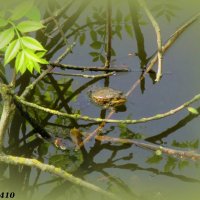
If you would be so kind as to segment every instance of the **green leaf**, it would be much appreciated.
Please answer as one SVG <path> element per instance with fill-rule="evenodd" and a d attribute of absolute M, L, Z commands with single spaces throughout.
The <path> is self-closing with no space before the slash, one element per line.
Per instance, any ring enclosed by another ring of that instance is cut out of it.
<path fill-rule="evenodd" d="M 36 62 L 34 62 L 34 68 L 39 74 L 41 71 L 40 65 Z"/>
<path fill-rule="evenodd" d="M 5 65 L 10 62 L 13 58 L 15 58 L 18 52 L 19 52 L 20 46 L 20 42 L 18 38 L 17 40 L 15 40 L 9 44 L 8 48 L 6 50 L 5 54 L 4 65 Z"/>
<path fill-rule="evenodd" d="M 90 46 L 95 49 L 100 49 L 102 45 L 102 43 L 98 41 L 94 41 L 96 42 L 93 42 Z"/>
<path fill-rule="evenodd" d="M 90 33 L 90 35 L 93 41 L 96 41 L 97 39 L 97 33 L 95 31 L 91 30 Z"/>
<path fill-rule="evenodd" d="M 25 16 L 31 8 L 33 5 L 33 1 L 22 1 L 24 2 L 20 2 L 18 6 L 14 9 L 10 18 L 12 20 L 17 20 Z"/>
<path fill-rule="evenodd" d="M 192 107 L 187 107 L 187 110 L 191 113 L 195 115 L 198 115 L 199 114 L 198 110 Z"/>
<path fill-rule="evenodd" d="M 132 28 L 130 25 L 126 24 L 125 25 L 125 29 L 129 36 L 132 37 L 133 37 L 133 33 Z"/>
<path fill-rule="evenodd" d="M 18 30 L 23 33 L 35 31 L 40 30 L 38 29 L 44 28 L 43 24 L 41 22 L 35 21 L 24 21 L 22 22 L 17 25 Z"/>
<path fill-rule="evenodd" d="M 7 25 L 8 23 L 8 21 L 2 18 L 0 18 L 0 27 L 3 27 Z"/>
<path fill-rule="evenodd" d="M 22 69 L 25 64 L 25 59 L 24 52 L 22 51 L 18 53 L 15 61 L 15 66 L 16 72 L 20 71 L 21 69 L 21 67 Z"/>
<path fill-rule="evenodd" d="M 43 64 L 48 64 L 48 62 L 44 59 L 39 58 L 35 53 L 33 53 L 35 52 L 29 49 L 24 49 L 24 54 L 25 52 L 26 57 L 36 62 Z"/>
<path fill-rule="evenodd" d="M 162 151 L 159 149 L 155 151 L 155 153 L 157 156 L 161 156 L 162 155 Z"/>
<path fill-rule="evenodd" d="M 117 22 L 120 23 L 122 20 L 122 14 L 120 10 L 117 10 L 116 17 Z"/>
<path fill-rule="evenodd" d="M 83 45 L 85 41 L 86 37 L 85 38 L 85 33 L 84 33 L 80 36 L 80 40 L 78 41 L 80 41 L 80 45 Z"/>
<path fill-rule="evenodd" d="M 34 5 L 31 9 L 31 11 L 30 9 L 28 13 L 26 13 L 26 17 L 30 19 L 31 20 L 36 21 L 40 21 L 41 19 L 41 14 L 39 9 L 35 6 Z"/>
<path fill-rule="evenodd" d="M 46 51 L 45 50 L 41 43 L 35 39 L 27 36 L 23 36 L 25 37 L 21 37 L 21 40 L 24 46 L 30 49 L 42 51 Z"/>
<path fill-rule="evenodd" d="M 96 62 L 101 58 L 98 56 L 96 57 L 94 57 L 92 61 L 95 62 Z"/>
<path fill-rule="evenodd" d="M 29 59 L 29 61 L 28 59 L 26 63 L 26 67 L 32 74 L 34 66 L 34 61 Z"/>
<path fill-rule="evenodd" d="M 89 53 L 92 57 L 96 57 L 100 55 L 100 53 L 98 52 L 91 52 Z"/>
<path fill-rule="evenodd" d="M 100 55 L 100 59 L 102 63 L 105 63 L 105 59 L 104 56 Z"/>
<path fill-rule="evenodd" d="M 10 28 L 0 33 L 0 42 L 1 40 L 0 45 L 0 49 L 4 48 L 5 46 L 9 44 L 9 43 L 14 37 L 14 29 L 12 28 Z"/>
<path fill-rule="evenodd" d="M 40 51 L 42 52 L 37 52 L 36 55 L 40 58 L 42 58 L 46 53 L 46 51 Z"/>

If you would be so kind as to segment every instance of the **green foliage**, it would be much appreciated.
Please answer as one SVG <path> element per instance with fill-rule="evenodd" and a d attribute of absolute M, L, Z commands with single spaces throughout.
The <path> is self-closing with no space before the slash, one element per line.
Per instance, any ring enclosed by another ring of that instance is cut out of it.
<path fill-rule="evenodd" d="M 156 164 L 160 162 L 161 160 L 162 162 L 163 157 L 160 155 L 158 155 L 154 154 L 154 155 L 148 158 L 146 162 L 150 164 Z"/>
<path fill-rule="evenodd" d="M 164 16 L 167 20 L 168 21 L 170 22 L 172 17 L 175 17 L 175 12 L 180 9 L 177 5 L 177 2 L 173 1 L 157 0 L 156 2 L 155 0 L 155 5 L 153 6 L 151 10 L 154 12 L 156 17 L 159 17 Z"/>
<path fill-rule="evenodd" d="M 69 172 L 73 172 L 77 170 L 79 168 L 83 161 L 83 157 L 81 151 L 65 151 L 65 153 L 64 154 L 60 154 L 54 155 L 49 158 L 49 164 L 51 164 L 55 166 L 63 169 Z"/>
<path fill-rule="evenodd" d="M 5 12 L 1 13 L 0 18 L 0 49 L 4 54 L 4 65 L 6 65 L 15 59 L 15 68 L 16 72 L 21 72 L 22 75 L 28 69 L 32 74 L 34 69 L 35 70 L 40 73 L 40 64 L 49 64 L 44 58 L 46 51 L 40 42 L 35 39 L 31 37 L 27 36 L 27 33 L 39 30 L 39 29 L 44 28 L 43 24 L 39 21 L 40 19 L 40 11 L 33 5 L 33 1 L 24 1 L 12 9 L 5 10 Z M 10 17 L 5 17 L 5 15 L 8 16 Z"/>
<path fill-rule="evenodd" d="M 185 148 L 196 149 L 199 147 L 199 140 L 192 141 L 178 142 L 174 140 L 172 144 L 172 146 L 181 148 Z"/>
<path fill-rule="evenodd" d="M 145 137 L 143 135 L 139 133 L 135 133 L 130 130 L 127 126 L 127 124 L 122 124 L 122 123 L 118 125 L 120 132 L 120 138 L 131 139 L 141 139 Z"/>
<path fill-rule="evenodd" d="M 191 114 L 198 115 L 199 114 L 198 110 L 192 107 L 188 107 L 187 109 Z"/>

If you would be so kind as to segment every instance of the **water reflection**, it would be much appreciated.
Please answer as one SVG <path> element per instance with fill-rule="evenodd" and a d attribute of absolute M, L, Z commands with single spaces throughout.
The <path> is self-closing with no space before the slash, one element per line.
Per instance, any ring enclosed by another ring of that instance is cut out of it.
<path fill-rule="evenodd" d="M 156 155 L 152 153 L 127 144 L 116 144 L 91 140 L 77 153 L 73 148 L 66 152 L 59 150 L 35 136 L 35 131 L 17 111 L 9 128 L 7 145 L 5 152 L 14 155 L 28 157 L 33 157 L 45 162 L 68 169 L 70 168 L 74 175 L 91 182 L 117 194 L 122 198 L 131 199 L 150 199 L 154 198 L 163 199 L 173 198 L 173 195 L 165 196 L 175 185 L 191 187 L 191 184 L 195 184 L 194 189 L 200 184 L 199 175 L 194 175 L 199 171 L 194 167 L 199 163 L 172 157 Z M 42 8 L 43 17 L 48 19 L 55 10 L 63 8 L 61 15 L 46 23 L 47 27 L 45 31 L 38 31 L 36 37 L 48 49 L 47 60 L 53 60 L 69 45 L 76 41 L 76 46 L 71 53 L 63 62 L 76 65 L 87 65 L 104 66 L 107 54 L 106 43 L 107 39 L 106 30 L 106 20 L 107 10 L 105 1 L 99 3 L 89 0 L 82 1 L 57 1 L 57 3 L 49 2 L 46 9 Z M 91 104 L 83 111 L 74 106 L 77 101 L 82 101 L 87 95 L 88 88 L 95 84 L 106 87 L 115 87 L 126 92 L 130 84 L 142 76 L 144 71 L 140 73 L 127 73 L 105 78 L 95 78 L 88 81 L 81 78 L 62 78 L 49 74 L 42 80 L 28 97 L 27 100 L 54 109 L 70 113 L 80 113 L 105 119 L 109 111 Z M 137 65 L 139 70 L 144 70 L 150 60 L 154 55 L 155 43 L 149 43 L 149 34 L 151 27 L 137 1 L 130 0 L 122 1 L 112 2 L 112 41 L 111 60 L 117 58 L 119 54 L 126 55 L 131 51 L 135 53 L 135 57 L 129 63 L 127 60 L 127 66 Z M 2 176 L 0 180 L 2 190 L 16 191 L 18 198 L 40 197 L 44 199 L 48 198 L 53 199 L 75 199 L 79 198 L 86 199 L 102 199 L 102 197 L 83 189 L 39 171 L 23 166 L 13 166 L 1 164 L 0 168 Z M 170 122 L 166 120 L 150 125 L 146 125 L 146 129 L 129 125 L 120 128 L 120 124 L 115 125 L 106 124 L 100 134 L 145 140 L 151 143 L 162 144 L 170 147 L 199 150 L 199 137 L 195 134 L 198 130 L 198 116 L 181 114 L 176 119 L 176 115 Z M 181 101 L 166 101 L 150 91 L 155 83 L 155 73 L 153 72 L 140 82 L 140 90 L 127 100 L 133 101 L 136 106 L 132 106 L 129 102 L 123 107 L 119 108 L 113 117 L 126 119 L 140 116 L 137 109 L 145 116 L 154 110 L 146 102 L 154 102 L 158 107 L 161 102 L 169 107 L 176 105 Z M 70 130 L 75 127 L 86 133 L 94 131 L 100 123 L 95 123 L 67 118 L 58 117 L 30 108 L 26 109 L 42 126 L 56 135 L 72 142 L 70 135 Z M 180 19 L 176 18 L 176 14 L 183 15 L 187 12 L 179 8 L 179 3 L 162 1 L 148 2 L 152 11 L 158 19 L 163 18 L 178 23 Z M 26 86 L 34 80 L 36 76 L 26 73 L 17 79 L 17 93 L 21 95 Z M 188 123 L 192 123 L 191 136 L 176 136 L 177 131 L 187 130 Z M 140 189 L 147 186 L 145 182 L 154 176 L 153 183 L 150 187 L 154 191 L 148 194 L 146 189 Z M 55 71 L 63 73 L 63 69 L 55 68 Z M 147 95 L 140 103 L 142 94 Z M 131 181 L 136 179 L 132 176 L 136 176 L 139 183 Z M 158 184 L 157 180 L 161 181 L 159 189 L 156 188 Z M 164 112 L 160 107 L 158 113 Z M 162 90 L 162 82 L 158 91 Z M 126 49 L 127 41 L 130 45 Z M 148 131 L 153 135 L 147 135 Z M 121 48 L 120 43 L 124 43 Z M 70 74 L 73 70 L 68 70 Z M 172 94 L 176 96 L 176 91 Z M 162 195 L 154 196 L 158 193 Z M 196 109 L 200 112 L 200 108 Z"/>

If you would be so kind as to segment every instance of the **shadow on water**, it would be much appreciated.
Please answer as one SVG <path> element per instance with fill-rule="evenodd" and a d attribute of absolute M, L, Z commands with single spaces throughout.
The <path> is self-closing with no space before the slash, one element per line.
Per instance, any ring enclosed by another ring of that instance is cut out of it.
<path fill-rule="evenodd" d="M 6 153 L 13 155 L 36 158 L 43 162 L 49 163 L 68 170 L 76 176 L 117 194 L 120 199 L 187 199 L 200 194 L 198 190 L 200 180 L 198 162 L 164 155 L 156 155 L 152 152 L 131 145 L 91 140 L 78 152 L 74 151 L 75 147 L 70 136 L 70 131 L 74 128 L 79 129 L 84 133 L 91 133 L 100 124 L 68 118 L 56 117 L 50 114 L 30 108 L 26 108 L 28 113 L 41 125 L 56 136 L 64 138 L 70 144 L 66 152 L 59 150 L 49 143 L 37 137 L 34 128 L 17 112 L 15 113 L 7 135 Z M 87 94 L 91 86 L 113 87 L 125 91 L 139 78 L 143 75 L 143 71 L 154 54 L 156 43 L 154 32 L 144 12 L 137 2 L 132 0 L 123 1 L 117 0 L 112 2 L 112 60 L 123 55 L 127 66 L 138 66 L 139 73 L 128 72 L 105 78 L 94 78 L 90 80 L 74 77 L 73 79 L 66 77 L 61 78 L 53 74 L 48 74 L 28 96 L 27 100 L 56 110 L 63 111 L 70 114 L 76 113 L 105 119 L 110 110 L 92 104 Z M 48 49 L 47 60 L 55 60 L 66 47 L 76 41 L 76 45 L 71 54 L 64 59 L 63 63 L 78 65 L 104 66 L 106 58 L 106 43 L 107 39 L 106 32 L 106 1 L 99 2 L 90 0 L 70 1 L 60 1 L 40 5 L 43 18 L 48 19 L 54 11 L 63 8 L 61 14 L 49 21 L 45 30 L 38 31 L 35 37 Z M 105 199 L 101 195 L 79 187 L 43 172 L 28 167 L 0 164 L 1 175 L 0 180 L 0 187 L 2 191 L 14 191 L 19 199 L 86 199 Z M 138 140 L 144 140 L 154 144 L 161 144 L 165 146 L 179 149 L 199 151 L 198 122 L 200 116 L 182 113 L 171 117 L 169 121 L 165 118 L 159 122 L 154 122 L 143 125 L 106 124 L 99 134 Z M 168 99 L 169 95 L 176 96 L 177 90 L 167 94 L 167 90 L 174 84 L 181 88 L 181 78 L 187 76 L 181 70 L 185 63 L 181 63 L 177 78 L 164 76 L 160 83 L 155 84 L 155 73 L 150 73 L 140 83 L 140 89 L 130 96 L 125 106 L 119 107 L 113 118 L 126 119 L 146 117 L 146 113 L 155 114 L 154 107 L 159 106 L 155 113 L 160 113 L 184 102 L 181 98 L 188 99 L 192 96 L 189 90 L 184 92 L 180 97 Z M 178 1 L 148 1 L 148 4 L 159 23 L 162 23 L 162 30 L 167 36 L 169 30 L 163 26 L 173 26 L 177 27 L 180 23 L 180 17 L 187 13 L 188 19 L 193 13 L 194 8 L 186 12 L 187 4 L 184 8 Z M 37 77 L 27 72 L 18 78 L 16 91 L 19 95 L 24 91 L 25 87 Z M 188 55 L 188 59 L 193 59 L 194 65 L 200 63 L 198 59 L 192 57 L 194 52 Z M 76 107 L 78 101 L 83 102 L 84 110 Z M 130 61 L 128 57 L 129 52 L 134 52 L 134 56 Z M 167 56 L 163 59 L 168 65 L 172 65 Z M 64 69 L 54 68 L 54 71 L 62 73 Z M 179 132 L 190 132 L 190 135 L 180 135 Z M 91 73 L 84 70 L 80 73 L 96 74 L 96 72 Z M 177 47 L 179 52 L 183 51 L 181 47 Z M 191 91 L 197 91 L 194 85 Z M 73 70 L 67 71 L 74 74 Z M 181 58 L 173 58 L 181 61 Z M 191 83 L 194 80 L 186 80 Z M 196 109 L 200 112 L 200 106 Z M 148 131 L 152 135 L 147 135 Z"/>

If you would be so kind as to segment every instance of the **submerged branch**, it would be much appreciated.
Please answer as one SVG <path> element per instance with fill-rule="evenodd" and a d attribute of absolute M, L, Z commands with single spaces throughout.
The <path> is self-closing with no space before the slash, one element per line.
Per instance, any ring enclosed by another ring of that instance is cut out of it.
<path fill-rule="evenodd" d="M 115 75 L 115 72 L 112 72 L 104 74 L 95 75 L 81 74 L 75 74 L 63 73 L 53 72 L 49 72 L 54 75 L 67 76 L 76 76 L 86 78 L 101 78 L 110 76 Z"/>
<path fill-rule="evenodd" d="M 112 71 L 119 72 L 127 72 L 130 70 L 126 68 L 110 68 L 106 69 L 102 67 L 90 66 L 76 66 L 67 64 L 55 63 L 51 63 L 49 64 L 55 67 L 58 67 L 66 69 L 78 70 L 89 71 L 99 71 L 114 72 Z"/>
<path fill-rule="evenodd" d="M 134 144 L 136 146 L 141 148 L 150 150 L 155 151 L 159 150 L 164 154 L 175 156 L 177 156 L 181 158 L 186 158 L 195 160 L 199 160 L 200 158 L 200 154 L 196 153 L 195 153 L 192 151 L 186 151 L 178 150 L 170 148 L 167 148 L 159 145 L 147 143 L 142 142 L 131 139 L 116 138 L 107 136 L 98 136 L 98 135 L 95 137 L 97 140 L 104 141 L 117 143 L 130 144 Z"/>
<path fill-rule="evenodd" d="M 98 187 L 79 178 L 75 177 L 71 174 L 67 172 L 66 171 L 56 167 L 55 166 L 42 163 L 39 161 L 35 159 L 23 158 L 25 157 L 19 157 L 7 155 L 0 155 L 0 162 L 3 162 L 8 164 L 17 165 L 23 165 L 27 166 L 34 167 L 41 170 L 41 171 L 45 171 L 64 179 L 65 180 L 72 182 L 72 183 L 83 187 L 107 196 L 113 199 L 116 199 L 114 195 Z"/>

